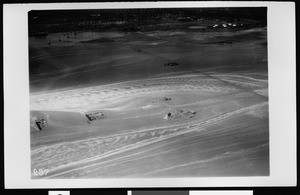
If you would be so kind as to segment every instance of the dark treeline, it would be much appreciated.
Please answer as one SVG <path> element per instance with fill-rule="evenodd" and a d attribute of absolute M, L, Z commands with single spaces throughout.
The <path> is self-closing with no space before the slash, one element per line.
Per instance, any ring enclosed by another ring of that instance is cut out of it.
<path fill-rule="evenodd" d="M 243 19 L 254 20 L 266 24 L 267 20 L 267 8 L 261 7 L 255 8 L 168 8 L 134 9 L 112 9 L 90 10 L 54 10 L 30 11 L 28 15 L 29 21 L 29 34 L 32 34 L 43 31 L 51 32 L 60 31 L 67 31 L 71 29 L 76 30 L 86 30 L 101 29 L 117 25 L 125 25 L 132 26 L 132 28 L 136 28 L 139 26 L 150 24 L 163 22 L 167 20 L 176 22 L 177 21 L 182 22 L 195 21 L 201 19 L 223 19 L 229 21 L 235 21 Z"/>

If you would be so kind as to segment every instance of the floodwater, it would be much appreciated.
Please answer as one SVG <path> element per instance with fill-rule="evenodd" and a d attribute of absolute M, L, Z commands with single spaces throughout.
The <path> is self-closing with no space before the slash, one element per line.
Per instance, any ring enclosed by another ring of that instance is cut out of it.
<path fill-rule="evenodd" d="M 198 32 L 198 26 L 190 26 L 192 30 L 137 32 L 76 32 L 76 35 L 63 33 L 51 34 L 44 38 L 30 38 L 30 97 L 31 119 L 31 169 L 49 169 L 46 176 L 31 176 L 35 178 L 130 178 L 228 176 L 269 176 L 269 137 L 267 49 L 266 28 L 257 28 L 249 30 Z M 90 122 L 84 115 L 88 113 L 101 112 L 108 118 Z M 41 118 L 46 119 L 47 125 L 43 130 L 38 131 L 34 121 Z M 183 114 L 174 117 L 168 117 L 168 113 L 174 114 L 180 110 L 194 112 L 193 118 Z M 174 61 L 179 66 L 163 66 Z"/>

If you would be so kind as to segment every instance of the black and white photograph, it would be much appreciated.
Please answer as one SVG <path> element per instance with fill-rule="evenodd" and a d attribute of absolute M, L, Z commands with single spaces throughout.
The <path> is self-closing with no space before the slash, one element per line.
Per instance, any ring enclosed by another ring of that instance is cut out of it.
<path fill-rule="evenodd" d="M 69 3 L 4 5 L 4 129 L 5 185 L 12 188 L 50 188 L 171 187 L 221 187 L 294 185 L 296 181 L 296 144 L 295 41 L 293 5 L 288 3 L 240 2 L 139 2 L 113 3 Z"/>
<path fill-rule="evenodd" d="M 231 176 L 269 176 L 268 67 L 267 44 L 267 7 L 244 7 L 242 8 L 170 8 L 87 10 L 36 10 L 28 12 L 29 40 L 30 119 L 31 153 L 32 178 L 103 178 L 118 177 L 135 178 L 176 177 Z"/>

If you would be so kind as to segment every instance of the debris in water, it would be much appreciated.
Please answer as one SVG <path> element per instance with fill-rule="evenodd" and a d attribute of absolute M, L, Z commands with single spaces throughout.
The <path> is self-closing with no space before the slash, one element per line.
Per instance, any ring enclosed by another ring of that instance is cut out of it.
<path fill-rule="evenodd" d="M 88 119 L 90 121 L 98 120 L 107 118 L 107 116 L 106 116 L 101 112 L 95 112 L 97 113 L 85 114 L 85 115 Z"/>
<path fill-rule="evenodd" d="M 47 125 L 47 121 L 44 119 L 40 119 L 35 121 L 37 126 L 39 130 L 43 130 L 43 127 L 44 129 Z"/>
<path fill-rule="evenodd" d="M 196 112 L 195 111 L 185 110 L 179 109 L 175 109 L 177 110 L 173 112 L 169 112 L 167 115 L 168 118 L 173 119 L 181 119 L 194 118 L 196 114 Z"/>

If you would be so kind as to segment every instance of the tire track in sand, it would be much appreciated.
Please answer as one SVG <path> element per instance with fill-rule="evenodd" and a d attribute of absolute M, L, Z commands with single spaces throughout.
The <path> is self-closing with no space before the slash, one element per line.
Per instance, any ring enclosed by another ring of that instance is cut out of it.
<path fill-rule="evenodd" d="M 221 122 L 233 116 L 239 115 L 239 114 L 255 110 L 260 108 L 268 104 L 268 102 L 265 102 L 235 110 L 234 111 L 218 115 L 218 116 L 200 122 L 181 129 L 181 131 L 174 133 L 168 134 L 160 137 L 147 139 L 143 141 L 136 143 L 131 144 L 127 146 L 116 149 L 100 155 L 95 156 L 91 158 L 81 160 L 77 162 L 74 162 L 54 168 L 52 169 L 50 174 L 45 178 L 54 178 L 64 176 L 89 169 L 93 168 L 91 167 L 99 168 L 98 166 L 104 163 L 109 163 L 107 162 L 101 162 L 106 158 L 115 156 L 113 155 L 118 155 L 131 150 L 137 149 L 144 146 L 160 141 L 172 138 L 179 135 L 184 134 L 195 131 L 201 131 L 207 126 Z M 113 161 L 117 159 L 112 159 Z M 126 157 L 121 158 L 127 158 Z"/>

